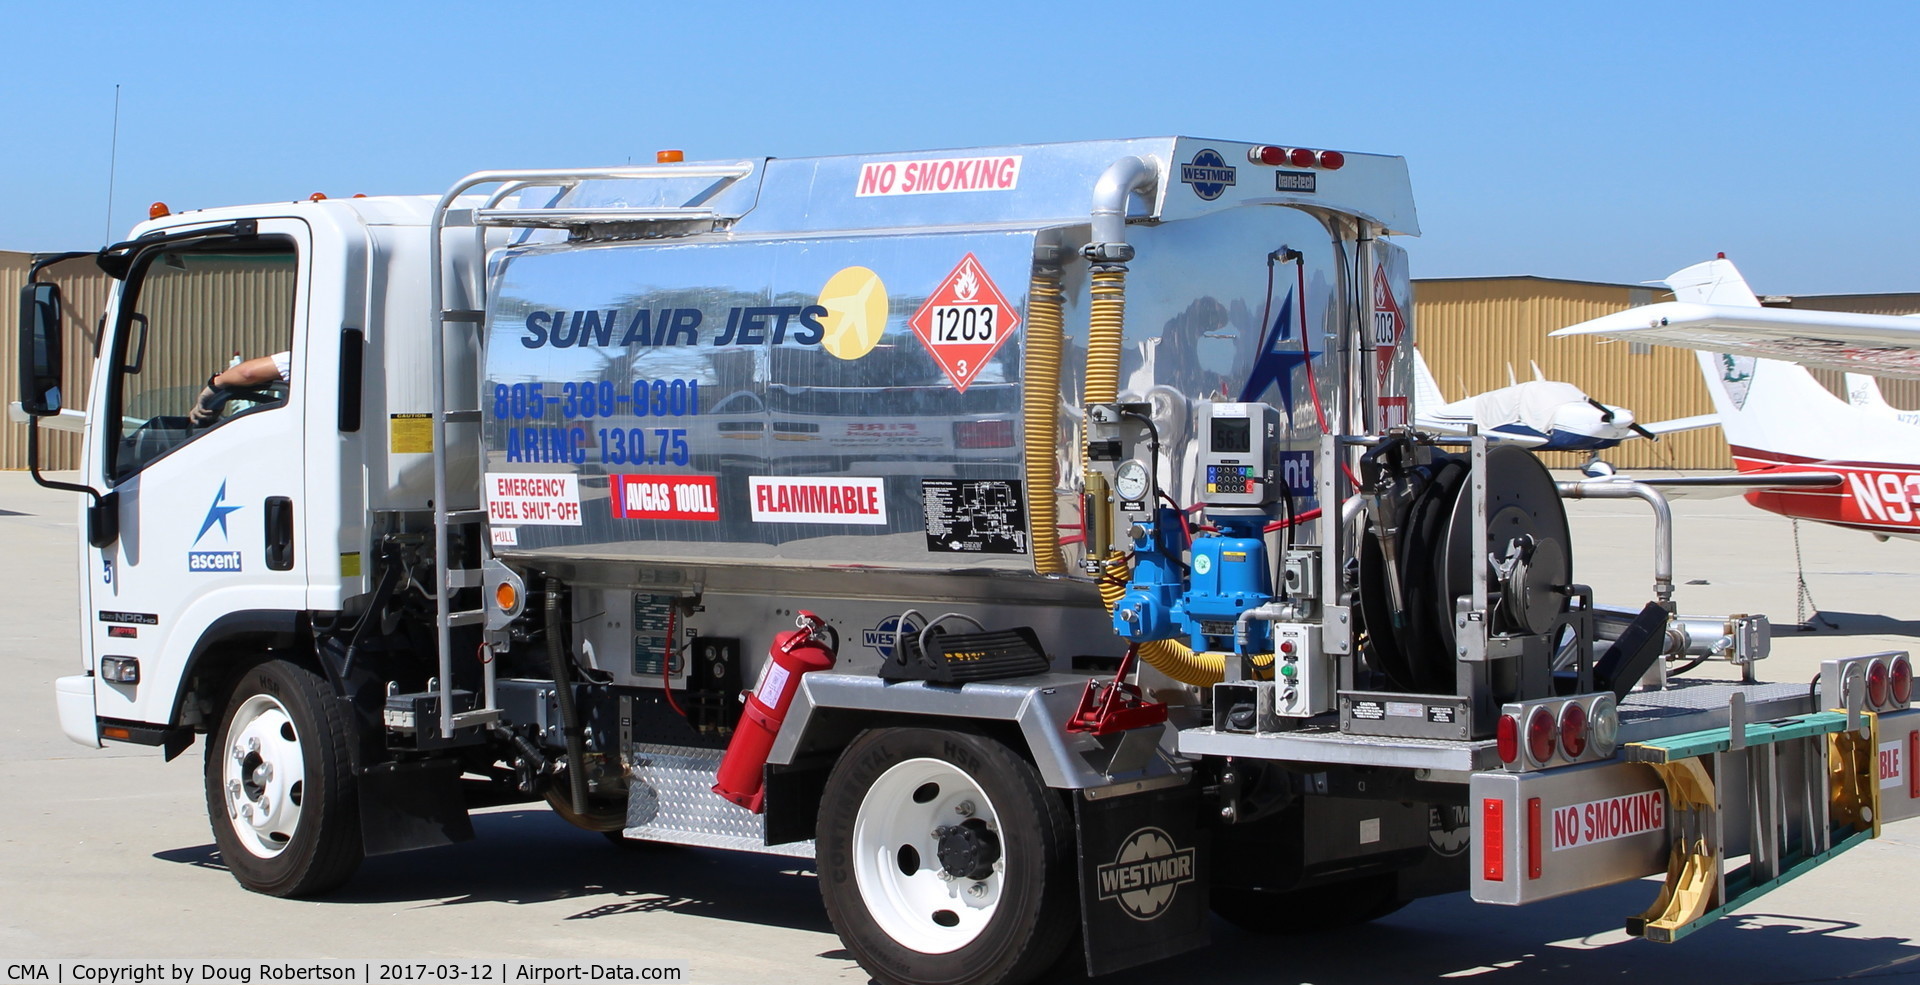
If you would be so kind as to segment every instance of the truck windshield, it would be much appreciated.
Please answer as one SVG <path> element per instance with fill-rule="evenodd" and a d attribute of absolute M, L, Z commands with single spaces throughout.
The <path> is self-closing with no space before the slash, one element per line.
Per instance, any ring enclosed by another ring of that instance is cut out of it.
<path fill-rule="evenodd" d="M 293 338 L 296 252 L 293 243 L 268 239 L 238 249 L 231 243 L 188 243 L 144 255 L 130 275 L 123 304 L 123 328 L 114 341 L 109 417 L 117 423 L 108 472 L 115 482 L 236 416 L 284 404 L 289 382 L 283 379 L 221 390 L 196 422 L 193 415 L 210 377 L 241 361 L 287 352 Z"/>

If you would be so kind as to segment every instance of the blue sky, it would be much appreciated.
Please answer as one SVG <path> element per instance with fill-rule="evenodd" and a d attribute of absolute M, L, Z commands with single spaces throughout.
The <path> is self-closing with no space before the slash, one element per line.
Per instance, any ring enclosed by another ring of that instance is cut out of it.
<path fill-rule="evenodd" d="M 438 192 L 475 169 L 619 163 L 678 146 L 692 159 L 827 154 L 1175 133 L 1406 155 L 1425 236 L 1407 243 L 1416 277 L 1524 274 L 1622 282 L 1648 281 L 1725 250 L 1761 293 L 1920 291 L 1909 222 L 1920 216 L 1915 180 L 1920 84 L 1911 66 L 1920 5 L 1887 3 L 1152 3 L 634 3 L 338 3 L 23 3 L 11 5 L 0 78 L 13 134 L 0 169 L 0 250 L 89 249 L 124 233 L 156 199 L 183 208 L 328 195 Z M 106 197 L 115 82 L 121 84 L 117 176 L 111 218 Z"/>

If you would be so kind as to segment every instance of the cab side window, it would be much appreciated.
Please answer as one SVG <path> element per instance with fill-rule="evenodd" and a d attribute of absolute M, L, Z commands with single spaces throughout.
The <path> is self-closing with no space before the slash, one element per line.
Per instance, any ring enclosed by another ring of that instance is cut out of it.
<path fill-rule="evenodd" d="M 265 238 L 244 243 L 184 244 L 143 253 L 129 274 L 113 353 L 110 420 L 118 422 L 107 473 L 116 482 L 239 416 L 284 406 L 291 381 L 283 379 L 242 387 L 217 388 L 210 400 L 202 397 L 211 376 L 243 361 L 286 353 L 292 344 L 297 253 L 292 243 Z"/>

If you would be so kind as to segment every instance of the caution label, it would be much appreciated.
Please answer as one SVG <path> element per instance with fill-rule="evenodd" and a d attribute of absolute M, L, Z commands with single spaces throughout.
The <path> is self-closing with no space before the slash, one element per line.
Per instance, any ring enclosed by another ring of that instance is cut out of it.
<path fill-rule="evenodd" d="M 431 413 L 390 414 L 390 451 L 395 454 L 430 454 L 433 450 L 433 422 Z"/>
<path fill-rule="evenodd" d="M 572 474 L 490 474 L 486 476 L 485 489 L 490 522 L 497 524 L 545 525 L 581 525 L 582 521 L 576 476 Z"/>
<path fill-rule="evenodd" d="M 751 476 L 749 480 L 751 519 L 756 522 L 883 525 L 887 522 L 883 480 L 876 478 L 851 478 L 835 479 Z"/>
<path fill-rule="evenodd" d="M 1642 834 L 1665 829 L 1664 791 L 1655 790 L 1553 809 L 1552 849 L 1558 851 Z"/>
<path fill-rule="evenodd" d="M 973 253 L 969 252 L 938 286 L 909 321 L 910 326 L 961 392 L 979 375 L 992 355 L 1010 338 L 1021 322 L 1019 314 L 988 276 Z"/>

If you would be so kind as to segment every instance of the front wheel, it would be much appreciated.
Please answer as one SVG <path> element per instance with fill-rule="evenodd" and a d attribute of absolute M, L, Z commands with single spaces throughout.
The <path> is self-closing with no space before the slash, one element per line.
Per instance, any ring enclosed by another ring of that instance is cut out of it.
<path fill-rule="evenodd" d="M 271 660 L 252 666 L 240 676 L 227 702 L 220 727 L 207 746 L 204 776 L 208 811 L 215 841 L 230 872 L 245 888 L 275 897 L 317 895 L 346 882 L 364 856 L 356 794 L 348 752 L 349 726 L 342 709 L 315 672 L 285 660 Z"/>
<path fill-rule="evenodd" d="M 1006 985 L 1033 980 L 1059 957 L 1078 924 L 1072 825 L 1066 803 L 1042 783 L 1033 765 L 999 742 L 974 733 L 920 728 L 895 728 L 865 732 L 844 752 L 823 790 L 816 845 L 822 894 L 829 916 L 845 945 L 868 973 L 890 985 Z"/>

